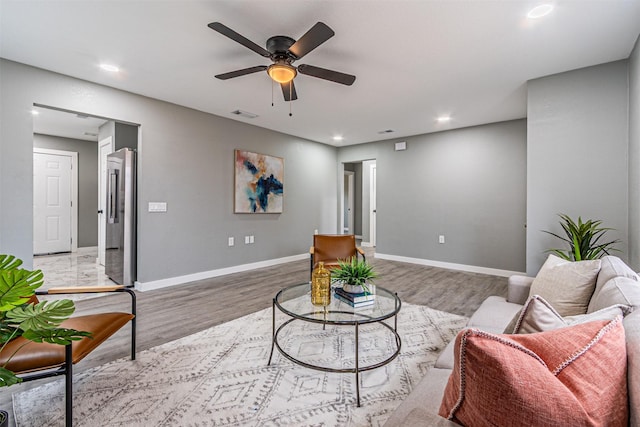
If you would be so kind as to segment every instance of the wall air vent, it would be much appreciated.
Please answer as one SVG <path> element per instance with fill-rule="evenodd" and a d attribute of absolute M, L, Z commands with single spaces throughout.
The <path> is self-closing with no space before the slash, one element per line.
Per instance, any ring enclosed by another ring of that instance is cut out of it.
<path fill-rule="evenodd" d="M 396 132 L 392 129 L 387 129 L 385 130 L 379 131 L 378 134 L 386 134 L 392 133 Z"/>
<path fill-rule="evenodd" d="M 98 136 L 98 133 L 88 132 L 84 132 L 84 134 L 85 136 L 96 137 Z"/>
<path fill-rule="evenodd" d="M 257 118 L 259 116 L 256 114 L 252 113 L 241 110 L 237 109 L 239 110 L 232 111 L 231 114 L 237 115 L 243 117 L 251 119 Z"/>

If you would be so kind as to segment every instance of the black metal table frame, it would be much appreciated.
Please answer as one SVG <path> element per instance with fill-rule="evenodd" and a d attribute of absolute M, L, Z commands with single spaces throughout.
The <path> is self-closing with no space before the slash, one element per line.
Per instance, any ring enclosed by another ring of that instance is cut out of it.
<path fill-rule="evenodd" d="M 372 370 L 386 365 L 395 359 L 399 355 L 401 347 L 401 339 L 397 331 L 397 315 L 401 307 L 401 302 L 396 293 L 392 293 L 395 297 L 395 310 L 381 317 L 374 317 L 361 313 L 344 311 L 326 310 L 325 306 L 325 319 L 317 319 L 310 317 L 305 317 L 317 312 L 309 312 L 300 314 L 291 312 L 283 307 L 278 303 L 277 298 L 286 288 L 279 291 L 273 299 L 272 310 L 272 345 L 268 365 L 270 365 L 272 360 L 274 347 L 277 347 L 279 351 L 284 357 L 293 362 L 304 367 L 324 372 L 341 373 L 355 373 L 357 407 L 360 407 L 360 387 L 359 380 L 360 372 Z M 295 358 L 286 352 L 280 345 L 278 341 L 278 334 L 287 326 L 296 320 L 300 320 L 313 323 L 322 323 L 324 329 L 327 324 L 334 325 L 351 326 L 355 326 L 355 366 L 352 368 L 335 368 L 325 367 L 308 363 Z M 362 367 L 359 364 L 359 326 L 362 324 L 373 324 L 378 323 L 389 329 L 394 334 L 397 348 L 393 354 L 383 361 L 370 365 Z M 330 313 L 341 313 L 349 315 L 357 315 L 362 317 L 362 320 L 344 320 L 338 321 L 326 320 L 326 315 Z M 276 306 L 283 313 L 292 317 L 276 329 Z M 383 321 L 394 316 L 394 326 L 392 327 Z"/>

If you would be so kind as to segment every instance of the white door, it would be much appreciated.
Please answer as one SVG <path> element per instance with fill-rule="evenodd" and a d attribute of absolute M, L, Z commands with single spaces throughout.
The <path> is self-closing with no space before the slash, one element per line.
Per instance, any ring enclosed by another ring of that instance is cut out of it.
<path fill-rule="evenodd" d="M 370 219 L 370 240 L 371 246 L 376 247 L 376 192 L 376 165 L 371 166 L 371 178 L 370 185 L 371 183 L 370 198 L 370 206 L 371 210 Z"/>
<path fill-rule="evenodd" d="M 106 230 L 106 197 L 107 163 L 107 155 L 113 152 L 112 137 L 108 137 L 103 140 L 99 141 L 99 149 L 98 153 L 99 157 L 98 161 L 99 167 L 98 188 L 98 228 L 98 258 L 97 262 L 101 265 L 105 265 L 105 252 Z"/>
<path fill-rule="evenodd" d="M 34 254 L 40 254 L 62 252 L 70 252 L 72 248 L 72 183 L 71 176 L 72 160 L 71 156 L 34 152 L 34 204 Z"/>

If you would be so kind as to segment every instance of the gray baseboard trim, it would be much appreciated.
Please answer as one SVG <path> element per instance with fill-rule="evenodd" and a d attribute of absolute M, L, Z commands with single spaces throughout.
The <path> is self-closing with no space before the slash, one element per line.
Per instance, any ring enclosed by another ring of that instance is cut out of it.
<path fill-rule="evenodd" d="M 149 291 L 183 284 L 195 281 L 241 272 L 278 265 L 290 262 L 309 259 L 309 253 L 296 255 L 251 263 L 191 274 L 152 281 L 146 282 L 135 281 L 135 289 L 139 291 Z"/>
<path fill-rule="evenodd" d="M 453 270 L 471 272 L 504 277 L 508 277 L 512 275 L 525 275 L 527 273 L 507 270 L 460 264 L 438 261 L 416 258 L 393 255 L 387 254 L 375 253 L 375 258 L 378 258 L 388 260 L 429 266 L 449 269 Z"/>

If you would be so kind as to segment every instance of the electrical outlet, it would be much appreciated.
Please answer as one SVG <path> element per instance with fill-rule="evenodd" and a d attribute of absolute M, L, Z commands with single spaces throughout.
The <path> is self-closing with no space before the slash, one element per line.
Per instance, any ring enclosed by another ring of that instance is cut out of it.
<path fill-rule="evenodd" d="M 252 244 L 254 243 L 254 237 L 255 236 L 251 235 L 249 237 L 249 243 Z"/>
<path fill-rule="evenodd" d="M 443 235 L 439 235 L 439 242 L 440 244 L 444 244 L 445 242 L 445 236 Z"/>
<path fill-rule="evenodd" d="M 250 242 L 250 236 L 245 236 L 244 240 L 245 244 L 249 244 Z"/>
<path fill-rule="evenodd" d="M 234 246 L 235 242 L 234 241 L 234 237 L 229 237 L 228 240 L 228 246 Z"/>

